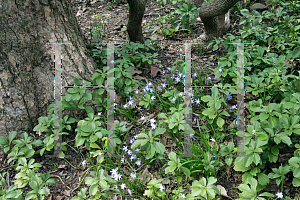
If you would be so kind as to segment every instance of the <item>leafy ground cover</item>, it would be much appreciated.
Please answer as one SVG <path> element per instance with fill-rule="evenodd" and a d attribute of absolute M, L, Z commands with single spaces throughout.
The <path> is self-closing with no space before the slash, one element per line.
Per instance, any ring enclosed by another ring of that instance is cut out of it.
<path fill-rule="evenodd" d="M 300 104 L 299 79 L 300 35 L 299 3 L 295 1 L 277 1 L 267 2 L 268 10 L 261 12 L 249 10 L 249 3 L 236 5 L 232 12 L 232 28 L 226 36 L 211 41 L 208 45 L 212 47 L 212 51 L 204 51 L 200 45 L 192 45 L 192 85 L 191 96 L 192 114 L 191 131 L 186 137 L 184 129 L 187 122 L 184 116 L 184 99 L 188 92 L 184 90 L 185 76 L 185 56 L 184 42 L 193 39 L 203 28 L 198 18 L 192 17 L 195 12 L 192 6 L 183 1 L 172 5 L 167 5 L 163 2 L 149 2 L 145 16 L 145 28 L 148 39 L 144 44 L 123 42 L 122 38 L 125 34 L 123 25 L 109 26 L 110 20 L 120 19 L 121 25 L 127 5 L 119 2 L 109 3 L 92 1 L 91 10 L 98 7 L 102 9 L 102 14 L 97 15 L 98 23 L 86 33 L 92 40 L 87 41 L 87 45 L 99 68 L 92 78 L 92 83 L 82 83 L 76 78 L 74 87 L 67 90 L 62 103 L 64 108 L 62 146 L 64 158 L 53 157 L 55 136 L 54 123 L 54 104 L 49 105 L 49 116 L 40 117 L 32 133 L 23 133 L 19 139 L 13 131 L 7 139 L 0 137 L 0 143 L 6 153 L 2 161 L 6 164 L 1 171 L 0 194 L 2 199 L 180 199 L 298 199 L 300 182 L 300 150 L 299 139 L 300 131 L 299 116 Z M 107 88 L 89 88 L 82 85 L 107 85 L 107 50 L 104 43 L 115 40 L 122 41 L 122 45 L 115 45 L 115 55 L 114 59 L 116 96 L 114 109 L 115 129 L 115 157 L 109 157 L 106 152 L 111 146 L 107 145 Z M 233 43 L 244 42 L 245 71 L 244 75 L 245 91 L 244 98 L 245 106 L 243 110 L 238 107 L 237 80 L 237 46 Z M 237 112 L 244 112 L 245 134 L 245 156 L 237 156 Z M 185 137 L 189 138 L 192 145 L 192 156 L 185 156 Z M 75 2 L 78 7 L 77 17 L 90 8 Z M 173 20 L 184 16 L 184 21 Z M 177 45 L 174 40 L 183 41 Z"/>

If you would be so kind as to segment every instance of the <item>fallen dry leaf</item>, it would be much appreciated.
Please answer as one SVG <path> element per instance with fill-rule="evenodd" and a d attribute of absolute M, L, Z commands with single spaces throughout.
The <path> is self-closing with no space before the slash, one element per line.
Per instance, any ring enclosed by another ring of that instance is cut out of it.
<path fill-rule="evenodd" d="M 217 187 L 219 190 L 221 195 L 227 197 L 228 197 L 226 189 L 222 186 L 221 185 L 217 185 Z"/>
<path fill-rule="evenodd" d="M 144 77 L 138 76 L 140 75 L 136 75 L 135 74 L 134 79 L 139 80 L 144 80 Z"/>
<path fill-rule="evenodd" d="M 65 194 L 63 195 L 70 196 L 70 192 L 72 192 L 70 190 L 65 190 L 63 193 Z"/>
<path fill-rule="evenodd" d="M 156 77 L 158 72 L 162 73 L 161 72 L 161 70 L 157 67 L 151 66 L 151 78 L 155 78 Z"/>
<path fill-rule="evenodd" d="M 45 195 L 45 200 L 52 200 L 52 194 L 47 194 L 49 195 Z"/>
<path fill-rule="evenodd" d="M 58 200 L 62 200 L 64 197 L 62 196 L 58 196 L 54 199 Z"/>
<path fill-rule="evenodd" d="M 162 139 L 161 140 L 163 145 L 166 146 L 167 143 L 165 142 L 167 142 L 167 138 L 163 136 L 162 135 Z"/>
<path fill-rule="evenodd" d="M 162 182 L 162 184 L 169 184 L 170 180 L 168 179 L 164 179 Z"/>
<path fill-rule="evenodd" d="M 134 67 L 129 67 L 133 70 L 129 72 L 133 75 L 137 74 L 141 74 L 142 72 L 142 71 L 137 69 Z"/>
<path fill-rule="evenodd" d="M 63 169 L 67 167 L 67 165 L 59 165 L 58 167 L 59 169 Z"/>
<path fill-rule="evenodd" d="M 41 131 L 39 130 L 35 132 L 37 133 L 35 134 L 39 134 L 37 135 L 41 136 Z M 42 125 L 42 123 L 37 124 L 40 125 Z"/>

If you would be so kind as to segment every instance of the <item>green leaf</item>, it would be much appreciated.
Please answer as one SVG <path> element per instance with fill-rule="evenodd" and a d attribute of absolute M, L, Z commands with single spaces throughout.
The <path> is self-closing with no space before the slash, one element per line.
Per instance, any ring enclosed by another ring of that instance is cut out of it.
<path fill-rule="evenodd" d="M 87 139 L 79 136 L 76 138 L 75 146 L 76 144 L 77 147 L 83 145 L 83 144 L 85 141 Z"/>
<path fill-rule="evenodd" d="M 211 107 L 206 109 L 201 113 L 206 116 L 207 116 L 211 119 L 214 119 L 217 115 L 214 108 Z"/>
<path fill-rule="evenodd" d="M 91 113 L 94 112 L 93 108 L 90 106 L 84 106 L 84 110 L 85 109 L 87 113 Z M 72 121 L 71 123 L 73 123 Z M 76 119 L 75 118 L 75 120 L 76 120 Z M 69 121 L 69 123 L 70 123 L 70 122 Z"/>
<path fill-rule="evenodd" d="M 240 10 L 240 13 L 244 16 L 249 16 L 250 14 L 248 10 L 247 9 L 244 9 Z"/>
<path fill-rule="evenodd" d="M 269 184 L 270 181 L 268 176 L 266 174 L 260 173 L 259 173 L 257 177 L 258 177 L 258 181 L 261 185 L 265 186 L 265 185 Z"/>
<path fill-rule="evenodd" d="M 92 96 L 91 93 L 86 92 L 85 94 L 84 92 L 83 98 L 84 98 L 88 100 L 92 100 Z"/>
<path fill-rule="evenodd" d="M 36 191 L 31 191 L 27 193 L 25 199 L 26 200 L 35 199 L 37 197 L 37 193 L 34 192 Z M 6 197 L 7 199 L 10 197 Z M 10 198 L 12 198 L 11 196 Z"/>
<path fill-rule="evenodd" d="M 81 130 L 84 132 L 88 133 L 92 133 L 93 131 L 92 127 L 89 125 L 85 125 L 81 127 Z"/>
<path fill-rule="evenodd" d="M 0 136 L 0 146 L 5 146 L 9 144 L 9 143 L 8 139 L 2 136 Z"/>
<path fill-rule="evenodd" d="M 98 184 L 94 184 L 96 185 L 92 185 L 89 189 L 89 194 L 91 195 L 95 195 L 98 191 Z"/>
<path fill-rule="evenodd" d="M 90 147 L 93 148 L 101 149 L 100 148 L 96 143 L 95 143 L 90 143 Z"/>
<path fill-rule="evenodd" d="M 207 102 L 213 99 L 212 98 L 211 96 L 204 96 L 200 98 L 202 99 L 201 100 L 205 102 Z"/>
<path fill-rule="evenodd" d="M 98 179 L 93 177 L 86 177 L 85 179 L 85 183 L 88 185 L 94 185 L 98 183 Z"/>
<path fill-rule="evenodd" d="M 47 148 L 42 148 L 40 151 L 40 155 L 41 157 L 44 153 L 46 149 Z"/>
<path fill-rule="evenodd" d="M 155 153 L 155 149 L 153 145 L 151 144 L 150 144 L 147 150 L 151 150 L 149 151 L 147 151 L 147 157 L 150 152 L 150 155 L 149 155 L 151 159 L 153 157 Z"/>
<path fill-rule="evenodd" d="M 155 147 L 155 151 L 161 154 L 164 154 L 165 150 L 165 146 L 161 143 L 159 142 L 155 142 L 155 146 L 153 147 Z"/>
<path fill-rule="evenodd" d="M 191 173 L 189 169 L 185 167 L 181 167 L 183 171 L 184 174 L 188 177 L 189 177 Z"/>
<path fill-rule="evenodd" d="M 300 177 L 300 168 L 296 168 L 293 172 L 294 177 L 298 177 L 296 178 Z"/>
<path fill-rule="evenodd" d="M 294 59 L 299 58 L 300 56 L 300 49 L 297 49 L 293 51 L 288 54 L 287 57 L 288 61 L 291 57 Z"/>
<path fill-rule="evenodd" d="M 213 177 L 209 177 L 207 184 L 207 185 L 211 185 L 215 183 L 217 180 L 217 179 Z"/>
<path fill-rule="evenodd" d="M 135 149 L 136 148 L 141 144 L 142 140 L 135 140 L 131 146 L 132 149 Z"/>
<path fill-rule="evenodd" d="M 226 157 L 225 160 L 226 164 L 229 166 L 232 164 L 233 158 L 231 157 Z"/>
<path fill-rule="evenodd" d="M 173 172 L 177 167 L 175 166 L 177 165 L 171 165 L 167 167 L 166 166 L 165 173 L 165 174 Z"/>
<path fill-rule="evenodd" d="M 46 195 L 50 194 L 50 189 L 46 188 L 48 189 L 41 189 L 40 192 L 41 195 Z"/>
<path fill-rule="evenodd" d="M 176 160 L 176 153 L 175 152 L 171 152 L 171 154 L 170 152 L 168 156 L 169 158 L 169 159 L 175 162 L 176 162 L 177 158 Z"/>
<path fill-rule="evenodd" d="M 225 124 L 225 121 L 220 117 L 218 117 L 217 122 L 217 124 L 220 128 L 224 126 L 223 125 Z"/>
<path fill-rule="evenodd" d="M 155 132 L 154 136 L 163 134 L 166 130 L 165 128 L 160 128 L 160 127 L 156 129 Z"/>
<path fill-rule="evenodd" d="M 17 194 L 17 191 L 8 191 L 10 192 L 6 193 L 5 198 L 7 199 L 11 198 L 15 198 Z"/>
<path fill-rule="evenodd" d="M 33 156 L 35 152 L 33 149 L 30 149 L 26 150 L 26 151 L 24 155 L 26 158 L 29 158 Z"/>
<path fill-rule="evenodd" d="M 6 146 L 5 148 L 4 146 L 4 152 L 6 153 L 10 150 L 10 146 Z"/>
<path fill-rule="evenodd" d="M 262 61 L 258 59 L 254 59 L 256 60 L 253 60 L 253 65 L 256 66 L 260 64 L 261 62 Z"/>
<path fill-rule="evenodd" d="M 284 133 L 281 133 L 277 135 L 280 137 L 283 142 L 289 146 L 292 144 L 290 137 L 288 136 Z"/>
<path fill-rule="evenodd" d="M 17 132 L 16 131 L 12 131 L 9 135 L 8 140 L 9 138 L 9 142 L 11 142 L 16 136 Z M 1 145 L 1 141 L 0 143 Z"/>
<path fill-rule="evenodd" d="M 294 178 L 292 183 L 294 187 L 299 187 L 300 185 L 300 179 L 298 178 Z"/>
<path fill-rule="evenodd" d="M 263 193 L 258 196 L 261 196 L 274 197 L 274 195 L 270 193 L 266 192 L 263 192 Z"/>
<path fill-rule="evenodd" d="M 25 157 L 20 157 L 18 160 L 20 164 L 25 165 L 26 165 L 27 162 Z"/>

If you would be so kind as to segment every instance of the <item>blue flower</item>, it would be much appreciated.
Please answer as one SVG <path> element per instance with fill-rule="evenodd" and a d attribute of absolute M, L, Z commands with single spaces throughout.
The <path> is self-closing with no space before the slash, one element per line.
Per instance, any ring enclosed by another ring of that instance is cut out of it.
<path fill-rule="evenodd" d="M 121 163 L 124 164 L 125 160 L 125 158 L 121 158 Z"/>
<path fill-rule="evenodd" d="M 127 189 L 128 193 L 132 196 L 132 191 L 129 189 Z"/>
<path fill-rule="evenodd" d="M 121 189 L 124 190 L 126 188 L 126 184 L 122 183 L 121 185 Z"/>
<path fill-rule="evenodd" d="M 132 155 L 130 159 L 131 161 L 137 158 L 137 156 L 136 155 Z"/>
<path fill-rule="evenodd" d="M 232 98 L 232 96 L 231 95 L 227 95 L 227 101 L 231 100 Z"/>
<path fill-rule="evenodd" d="M 176 77 L 175 80 L 177 83 L 180 82 L 180 78 L 178 77 Z"/>
<path fill-rule="evenodd" d="M 167 84 L 163 83 L 161 83 L 162 87 L 165 88 L 166 88 Z"/>
<path fill-rule="evenodd" d="M 140 160 L 135 163 L 139 166 L 141 165 L 141 161 Z"/>
<path fill-rule="evenodd" d="M 130 176 L 131 178 L 135 179 L 136 178 L 136 174 L 135 173 L 131 173 Z"/>
<path fill-rule="evenodd" d="M 234 105 L 230 108 L 233 109 L 237 109 L 237 105 Z"/>
<path fill-rule="evenodd" d="M 136 106 L 137 110 L 138 112 L 139 110 L 139 112 L 143 110 L 141 107 Z"/>
<path fill-rule="evenodd" d="M 280 200 L 281 198 L 282 200 L 283 196 L 282 192 L 279 193 L 279 192 L 275 194 Z"/>

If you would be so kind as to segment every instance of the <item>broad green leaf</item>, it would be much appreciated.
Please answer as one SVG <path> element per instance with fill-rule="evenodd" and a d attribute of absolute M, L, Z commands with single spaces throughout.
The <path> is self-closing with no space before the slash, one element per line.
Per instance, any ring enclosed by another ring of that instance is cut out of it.
<path fill-rule="evenodd" d="M 225 121 L 220 117 L 218 117 L 217 122 L 217 124 L 220 128 L 224 126 L 223 125 L 225 124 Z"/>
<path fill-rule="evenodd" d="M 16 136 L 17 132 L 16 131 L 12 131 L 9 135 L 8 140 L 9 138 L 9 142 L 11 142 Z M 0 143 L 1 145 L 1 141 Z M 1 139 L 0 138 L 0 140 L 1 140 Z"/>
<path fill-rule="evenodd" d="M 93 185 L 98 183 L 98 179 L 93 177 L 86 177 L 85 179 L 85 183 L 89 185 Z"/>
<path fill-rule="evenodd" d="M 90 143 L 90 147 L 93 148 L 102 149 L 95 143 Z"/>
<path fill-rule="evenodd" d="M 155 151 L 161 154 L 164 154 L 165 150 L 165 146 L 161 143 L 159 142 L 155 142 L 155 146 L 153 147 L 155 147 Z"/>
<path fill-rule="evenodd" d="M 160 127 L 156 129 L 155 132 L 154 136 L 162 134 L 167 130 L 164 128 L 160 128 Z"/>
<path fill-rule="evenodd" d="M 211 96 L 204 96 L 200 98 L 202 99 L 201 100 L 205 102 L 207 102 L 213 99 L 212 98 Z"/>
<path fill-rule="evenodd" d="M 300 185 L 300 178 L 294 178 L 292 183 L 294 187 L 299 187 Z"/>
<path fill-rule="evenodd" d="M 175 162 L 176 162 L 176 157 L 177 159 L 176 154 L 175 152 L 171 152 L 171 154 L 170 152 L 168 156 L 169 158 L 169 159 Z"/>
<path fill-rule="evenodd" d="M 8 191 L 10 192 L 6 193 L 5 198 L 6 199 L 15 198 L 17 194 L 17 191 Z M 5 191 L 5 190 L 4 189 L 4 191 Z"/>
<path fill-rule="evenodd" d="M 94 184 L 96 185 L 92 185 L 89 189 L 89 193 L 90 195 L 94 195 L 99 191 L 98 188 L 98 184 Z"/>
<path fill-rule="evenodd" d="M 189 169 L 185 167 L 181 167 L 181 169 L 182 169 L 184 174 L 188 177 L 189 177 L 191 173 Z"/>
<path fill-rule="evenodd" d="M 209 177 L 207 184 L 207 185 L 211 185 L 215 183 L 217 180 L 217 179 L 213 177 Z"/>
<path fill-rule="evenodd" d="M 92 122 L 91 124 L 82 126 L 81 129 L 82 131 L 88 133 L 92 133 L 93 131 L 92 123 L 93 124 Z"/>
<path fill-rule="evenodd" d="M 83 145 L 83 143 L 84 143 L 86 139 L 82 137 L 78 136 L 76 139 L 75 145 L 78 147 L 79 146 Z"/>
<path fill-rule="evenodd" d="M 30 149 L 26 150 L 26 151 L 24 155 L 26 158 L 29 158 L 33 156 L 35 152 L 33 149 Z"/>
<path fill-rule="evenodd" d="M 294 177 L 295 177 L 299 178 L 300 176 L 300 168 L 296 168 L 293 172 Z"/>
<path fill-rule="evenodd" d="M 0 136 L 0 146 L 4 146 L 9 144 L 9 143 L 8 139 L 2 136 Z"/>
<path fill-rule="evenodd" d="M 140 146 L 142 140 L 135 140 L 131 146 L 132 149 L 134 149 L 138 147 L 139 146 Z"/>

